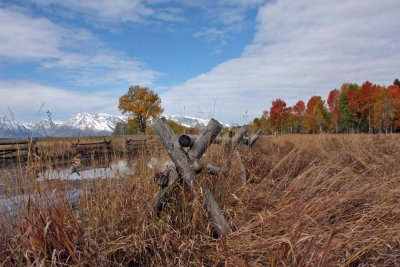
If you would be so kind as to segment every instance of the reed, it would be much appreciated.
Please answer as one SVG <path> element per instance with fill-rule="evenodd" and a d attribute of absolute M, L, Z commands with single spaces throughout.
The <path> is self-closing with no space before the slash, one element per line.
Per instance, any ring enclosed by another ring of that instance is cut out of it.
<path fill-rule="evenodd" d="M 353 266 L 367 265 L 384 266 L 396 266 L 400 263 L 400 136 L 395 135 L 284 135 L 262 137 L 252 149 L 241 148 L 239 152 L 246 170 L 248 182 L 244 187 L 240 180 L 241 171 L 234 154 L 218 145 L 212 145 L 205 156 L 205 161 L 229 170 L 226 176 L 202 175 L 221 207 L 233 230 L 233 234 L 221 239 L 214 239 L 202 202 L 201 191 L 190 192 L 181 186 L 158 218 L 154 208 L 154 195 L 158 188 L 152 178 L 161 167 L 162 163 L 149 165 L 153 158 L 166 159 L 166 153 L 158 149 L 143 149 L 136 157 L 136 175 L 86 182 L 79 185 L 85 189 L 78 206 L 71 206 L 61 193 L 65 188 L 58 186 L 54 197 L 49 193 L 50 185 L 45 189 L 33 181 L 35 196 L 41 194 L 46 196 L 43 206 L 31 200 L 20 213 L 18 222 L 14 225 L 3 223 L 0 238 L 0 264 L 6 266 L 34 264 L 43 265 L 154 266 L 328 266 L 336 265 Z"/>

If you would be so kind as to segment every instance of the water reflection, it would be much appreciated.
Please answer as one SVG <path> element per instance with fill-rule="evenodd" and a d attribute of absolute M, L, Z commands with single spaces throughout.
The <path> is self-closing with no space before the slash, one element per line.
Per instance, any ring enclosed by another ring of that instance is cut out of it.
<path fill-rule="evenodd" d="M 125 160 L 120 159 L 112 162 L 106 167 L 97 167 L 80 169 L 78 172 L 73 172 L 71 168 L 51 168 L 44 171 L 38 173 L 38 180 L 69 180 L 92 179 L 96 179 L 115 178 L 128 175 L 133 175 L 135 172 L 135 165 L 133 162 L 129 162 Z"/>

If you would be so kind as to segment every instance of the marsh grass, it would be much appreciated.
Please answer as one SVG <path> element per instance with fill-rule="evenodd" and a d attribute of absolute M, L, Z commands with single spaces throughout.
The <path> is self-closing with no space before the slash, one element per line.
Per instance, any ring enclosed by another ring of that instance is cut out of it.
<path fill-rule="evenodd" d="M 92 183 L 81 197 L 79 207 L 73 207 L 60 195 L 57 202 L 50 196 L 44 206 L 39 206 L 33 201 L 28 202 L 26 212 L 21 212 L 17 225 L 3 225 L 0 237 L 0 263 L 6 266 L 34 264 L 41 265 L 156 266 L 326 266 L 334 265 L 355 266 L 365 265 L 395 266 L 400 264 L 400 137 L 396 135 L 289 135 L 285 136 L 262 137 L 253 149 L 239 149 L 246 168 L 249 184 L 242 187 L 239 180 L 239 167 L 230 151 L 213 144 L 207 153 L 204 161 L 225 167 L 229 172 L 227 178 L 205 174 L 199 177 L 208 183 L 233 228 L 232 234 L 219 240 L 212 238 L 212 230 L 203 207 L 200 189 L 193 194 L 181 186 L 158 218 L 152 208 L 157 187 L 152 178 L 158 168 L 148 168 L 151 158 L 166 158 L 162 150 L 143 150 L 137 157 L 137 171 L 134 176 L 100 180 Z M 46 194 L 47 190 L 38 189 L 36 194 Z"/>

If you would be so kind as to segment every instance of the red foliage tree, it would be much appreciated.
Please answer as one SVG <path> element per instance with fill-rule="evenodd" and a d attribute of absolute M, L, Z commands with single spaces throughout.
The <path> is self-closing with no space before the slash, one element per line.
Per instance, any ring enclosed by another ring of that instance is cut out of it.
<path fill-rule="evenodd" d="M 284 132 L 287 127 L 288 123 L 288 119 L 289 109 L 286 105 L 286 102 L 281 99 L 277 99 L 273 101 L 272 100 L 272 105 L 269 112 L 270 120 L 270 124 L 271 128 L 273 131 Z"/>
<path fill-rule="evenodd" d="M 379 92 L 379 86 L 373 84 L 368 81 L 367 81 L 361 86 L 360 97 L 360 106 L 359 110 L 363 117 L 365 117 L 365 118 L 368 123 L 368 132 L 372 132 L 372 125 L 371 121 L 372 111 L 374 104 L 374 102 Z"/>
<path fill-rule="evenodd" d="M 300 132 L 301 130 L 301 126 L 304 118 L 305 110 L 305 103 L 301 100 L 300 100 L 291 108 L 294 125 L 294 127 L 296 132 Z"/>

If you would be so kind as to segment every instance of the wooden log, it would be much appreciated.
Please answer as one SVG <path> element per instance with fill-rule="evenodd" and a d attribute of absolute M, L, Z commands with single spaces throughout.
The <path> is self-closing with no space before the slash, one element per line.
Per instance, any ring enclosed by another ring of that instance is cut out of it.
<path fill-rule="evenodd" d="M 194 188 L 194 183 L 195 175 L 192 171 L 190 167 L 192 163 L 189 157 L 182 148 L 179 144 L 178 139 L 172 130 L 167 123 L 165 118 L 164 118 L 154 120 L 154 128 L 158 135 L 159 135 L 162 142 L 164 146 L 175 165 L 179 174 L 185 182 L 190 188 Z"/>
<path fill-rule="evenodd" d="M 177 171 L 175 170 L 177 169 L 173 169 L 168 173 L 168 177 L 165 183 L 165 180 L 160 182 L 158 182 L 160 186 L 155 198 L 155 207 L 157 214 L 157 216 L 159 216 L 161 211 L 162 211 L 167 201 L 169 193 L 175 189 L 176 185 L 179 180 L 179 176 Z"/>
<path fill-rule="evenodd" d="M 188 148 L 192 147 L 197 137 L 193 135 L 188 135 L 184 134 L 179 137 L 179 143 L 181 147 L 190 147 Z"/>
<path fill-rule="evenodd" d="M 248 146 L 250 147 L 259 139 L 261 131 L 261 129 L 258 129 L 256 133 L 252 135 L 248 142 Z"/>
<path fill-rule="evenodd" d="M 241 159 L 241 157 L 238 151 L 236 149 L 234 154 L 239 165 L 240 170 L 239 177 L 240 180 L 242 185 L 246 185 L 247 183 L 246 171 Z"/>
<path fill-rule="evenodd" d="M 203 167 L 201 162 L 200 159 L 196 159 L 192 162 L 191 166 L 192 170 L 196 173 L 199 173 L 202 169 Z"/>
<path fill-rule="evenodd" d="M 164 117 L 160 119 L 156 119 L 154 123 L 154 127 L 168 153 L 175 165 L 178 173 L 189 187 L 194 191 L 194 184 L 196 175 L 190 166 L 193 165 L 192 160 L 198 160 L 203 154 L 209 145 L 214 139 L 222 128 L 221 124 L 215 120 L 211 119 L 204 131 L 200 134 L 187 154 L 179 144 L 179 140 L 178 139 L 169 126 Z M 210 219 L 218 235 L 221 236 L 225 235 L 231 232 L 229 226 L 213 196 L 205 183 L 201 183 L 200 186 L 203 192 L 205 205 Z M 159 193 L 162 197 L 163 192 Z"/>
<path fill-rule="evenodd" d="M 0 146 L 3 145 L 27 145 L 32 143 L 36 145 L 37 139 L 27 139 L 19 140 L 11 139 L 9 140 L 1 140 L 0 142 Z"/>
<path fill-rule="evenodd" d="M 87 143 L 79 143 L 73 145 L 75 146 L 106 146 L 111 144 L 111 141 L 107 142 L 105 141 L 103 142 Z"/>
<path fill-rule="evenodd" d="M 6 155 L 17 152 L 14 150 L 1 150 L 0 153 L 0 155 Z"/>
<path fill-rule="evenodd" d="M 162 171 L 164 172 L 159 172 L 154 175 L 154 179 L 156 183 L 158 183 L 160 187 L 166 187 L 168 185 L 169 175 L 170 171 Z"/>
<path fill-rule="evenodd" d="M 211 144 L 222 129 L 224 127 L 219 122 L 213 119 L 211 119 L 204 130 L 201 133 L 196 139 L 193 145 L 189 151 L 188 152 L 189 158 L 192 160 L 199 159 L 204 153 L 210 144 Z"/>
<path fill-rule="evenodd" d="M 216 175 L 221 174 L 226 177 L 227 175 L 227 171 L 223 168 L 217 166 L 211 165 L 213 164 L 209 164 L 206 166 L 206 170 L 209 174 Z"/>
<path fill-rule="evenodd" d="M 217 233 L 219 237 L 224 236 L 225 236 L 231 233 L 232 231 L 219 206 L 214 197 L 208 188 L 208 187 L 204 181 L 200 185 L 205 202 L 205 205 L 208 212 L 208 216 Z"/>
<path fill-rule="evenodd" d="M 9 148 L 5 149 L 0 149 L 0 152 L 9 153 L 20 151 L 26 151 L 29 149 L 27 148 Z"/>
<path fill-rule="evenodd" d="M 237 133 L 236 133 L 232 139 L 232 144 L 233 146 L 237 146 L 242 140 L 244 136 L 247 132 L 247 127 L 243 126 L 242 126 Z"/>
<path fill-rule="evenodd" d="M 182 147 L 192 147 L 195 141 L 198 136 L 199 135 L 188 135 L 184 134 L 179 137 L 179 142 Z M 217 136 L 213 141 L 214 144 L 220 144 L 223 142 L 223 138 L 221 136 Z"/>

